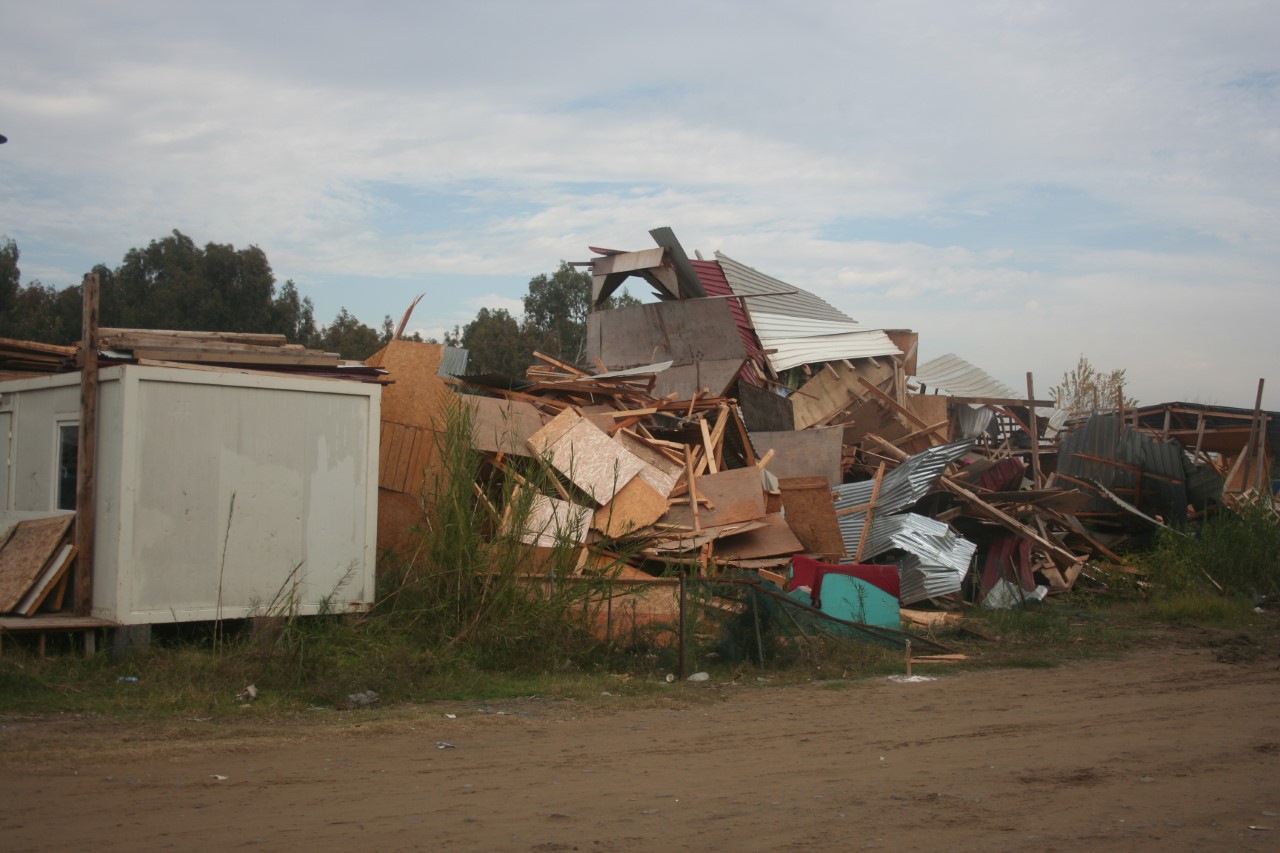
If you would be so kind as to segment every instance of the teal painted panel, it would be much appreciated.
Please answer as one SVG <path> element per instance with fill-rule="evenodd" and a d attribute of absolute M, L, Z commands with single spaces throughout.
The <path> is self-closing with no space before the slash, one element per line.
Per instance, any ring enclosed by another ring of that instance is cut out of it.
<path fill-rule="evenodd" d="M 821 610 L 829 615 L 840 619 L 895 629 L 900 627 L 899 603 L 896 597 L 861 579 L 829 572 L 823 577 L 821 589 Z"/>

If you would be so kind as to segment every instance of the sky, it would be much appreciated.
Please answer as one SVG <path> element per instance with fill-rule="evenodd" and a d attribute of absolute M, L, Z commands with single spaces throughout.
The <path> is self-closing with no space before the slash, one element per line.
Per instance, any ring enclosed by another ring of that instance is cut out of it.
<path fill-rule="evenodd" d="M 689 253 L 724 254 L 823 297 L 866 326 L 916 329 L 922 360 L 953 352 L 1019 390 L 1031 371 L 1039 397 L 1084 355 L 1099 369 L 1125 368 L 1129 393 L 1143 404 L 1183 401 L 1253 408 L 1259 377 L 1267 380 L 1263 406 L 1280 409 L 1280 2 L 1146 0 L 979 2 L 556 2 L 241 2 L 63 1 L 5 4 L 0 34 L 0 232 L 18 242 L 23 280 L 62 287 L 177 229 L 197 242 L 261 247 L 280 283 L 292 279 L 326 323 L 344 307 L 374 327 L 425 293 L 409 327 L 437 337 L 485 307 L 519 311 L 529 278 L 591 255 L 587 247 L 651 248 L 651 228 L 671 226 Z"/>

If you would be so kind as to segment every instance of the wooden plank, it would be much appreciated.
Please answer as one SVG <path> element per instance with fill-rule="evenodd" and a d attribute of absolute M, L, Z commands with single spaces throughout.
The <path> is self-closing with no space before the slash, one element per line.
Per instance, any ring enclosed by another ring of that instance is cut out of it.
<path fill-rule="evenodd" d="M 865 545 L 870 537 L 876 507 L 885 471 L 885 463 L 881 462 L 877 469 L 869 502 L 866 511 L 866 515 L 857 549 L 854 556 L 854 563 L 861 563 L 864 553 Z"/>
<path fill-rule="evenodd" d="M 82 301 L 80 416 L 78 436 L 75 544 L 77 553 L 74 604 L 76 615 L 89 616 L 92 607 L 93 577 L 95 569 L 96 477 L 98 394 L 98 371 L 100 288 L 97 273 L 89 273 L 83 278 Z"/>
<path fill-rule="evenodd" d="M 13 611 L 38 578 L 67 535 L 75 516 L 61 515 L 47 518 L 22 521 L 18 523 L 4 548 L 0 553 L 0 613 Z"/>
<path fill-rule="evenodd" d="M 336 366 L 339 362 L 339 357 L 327 353 L 305 354 L 276 349 L 269 353 L 246 352 L 234 349 L 222 350 L 203 348 L 184 348 L 148 346 L 133 348 L 132 353 L 138 358 L 173 361 L 190 361 L 213 364 L 255 364 L 299 366 Z"/>
<path fill-rule="evenodd" d="M 841 556 L 845 553 L 844 545 L 834 507 L 831 484 L 826 477 L 802 477 L 798 478 L 779 478 L 779 485 L 784 511 L 792 530 L 807 553 Z"/>
<path fill-rule="evenodd" d="M 285 335 L 270 333 L 252 333 L 121 328 L 113 327 L 102 327 L 99 333 L 100 338 L 108 340 L 181 341 L 185 342 L 216 341 L 228 343 L 267 346 L 282 346 L 288 343 Z"/>
<path fill-rule="evenodd" d="M 49 595 L 63 581 L 75 555 L 75 545 L 66 542 L 50 559 L 37 579 L 15 608 L 15 612 L 28 617 L 34 615 Z"/>

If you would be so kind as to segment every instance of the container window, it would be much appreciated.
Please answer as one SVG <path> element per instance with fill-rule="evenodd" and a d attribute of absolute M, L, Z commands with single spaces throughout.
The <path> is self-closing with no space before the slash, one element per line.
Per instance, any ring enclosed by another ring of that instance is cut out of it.
<path fill-rule="evenodd" d="M 78 454 L 78 436 L 79 426 L 75 423 L 58 424 L 58 454 L 57 509 L 68 510 L 76 510 Z"/>

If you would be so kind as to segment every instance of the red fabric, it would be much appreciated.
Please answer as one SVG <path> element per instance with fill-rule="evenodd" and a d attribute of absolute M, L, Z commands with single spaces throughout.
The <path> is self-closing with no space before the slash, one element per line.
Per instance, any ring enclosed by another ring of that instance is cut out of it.
<path fill-rule="evenodd" d="M 857 565 L 827 564 L 799 554 L 792 557 L 793 576 L 787 586 L 788 592 L 800 586 L 808 586 L 816 604 L 820 599 L 822 577 L 827 574 L 840 574 L 857 578 L 865 581 L 900 600 L 900 578 L 897 566 L 862 564 Z"/>

